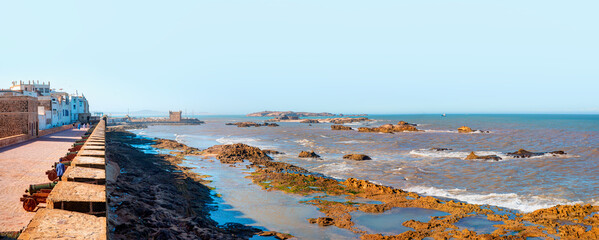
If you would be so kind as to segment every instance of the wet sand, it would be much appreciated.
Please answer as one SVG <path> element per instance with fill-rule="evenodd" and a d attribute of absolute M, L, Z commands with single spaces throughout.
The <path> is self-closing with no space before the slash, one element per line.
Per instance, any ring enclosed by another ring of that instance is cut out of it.
<path fill-rule="evenodd" d="M 59 158 L 65 155 L 73 143 L 77 140 L 85 133 L 87 129 L 71 129 L 44 136 L 33 140 L 10 146 L 4 148 L 0 148 L 0 232 L 9 231 L 18 231 L 24 228 L 31 220 L 36 212 L 28 212 L 23 209 L 20 199 L 30 184 L 46 183 L 50 181 L 45 174 Z"/>

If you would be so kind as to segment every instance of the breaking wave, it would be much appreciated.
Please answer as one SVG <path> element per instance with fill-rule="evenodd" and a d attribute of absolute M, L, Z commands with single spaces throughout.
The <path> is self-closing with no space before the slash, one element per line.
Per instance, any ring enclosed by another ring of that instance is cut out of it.
<path fill-rule="evenodd" d="M 409 154 L 421 157 L 436 158 L 456 158 L 463 159 L 467 157 L 471 152 L 453 151 L 449 150 L 443 151 L 439 151 L 428 149 L 418 149 L 416 150 L 412 150 Z M 490 151 L 474 151 L 475 154 L 480 156 L 483 155 L 496 155 L 502 158 L 502 160 L 511 159 L 516 159 L 513 157 L 509 156 L 502 152 Z M 570 154 L 562 155 L 556 155 L 548 153 L 539 156 L 535 156 L 528 158 L 524 159 L 547 158 L 567 158 L 577 157 L 579 156 Z"/>
<path fill-rule="evenodd" d="M 346 178 L 342 175 L 349 173 L 355 168 L 346 163 L 342 162 L 340 163 L 336 163 L 324 164 L 316 167 L 311 170 L 316 171 L 334 178 L 342 179 Z"/>
<path fill-rule="evenodd" d="M 573 204 L 584 203 L 578 200 L 574 202 L 563 199 L 559 199 L 536 196 L 525 197 L 514 193 L 498 193 L 482 194 L 470 193 L 463 189 L 440 189 L 432 187 L 415 186 L 406 188 L 405 190 L 425 195 L 448 198 L 455 199 L 473 204 L 484 204 L 519 210 L 522 212 L 531 212 L 539 209 L 551 207 L 560 204 Z"/>

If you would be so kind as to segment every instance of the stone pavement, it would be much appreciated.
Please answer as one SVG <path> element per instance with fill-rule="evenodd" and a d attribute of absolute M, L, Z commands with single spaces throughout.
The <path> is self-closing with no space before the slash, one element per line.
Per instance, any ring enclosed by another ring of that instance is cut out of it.
<path fill-rule="evenodd" d="M 26 212 L 23 208 L 20 199 L 30 184 L 46 183 L 50 181 L 44 173 L 48 170 L 52 169 L 53 164 L 61 157 L 65 155 L 74 142 L 79 139 L 85 133 L 87 129 L 70 129 L 64 131 L 44 136 L 39 138 L 3 148 L 0 148 L 0 232 L 7 231 L 18 231 L 27 226 L 35 214 L 35 212 Z"/>

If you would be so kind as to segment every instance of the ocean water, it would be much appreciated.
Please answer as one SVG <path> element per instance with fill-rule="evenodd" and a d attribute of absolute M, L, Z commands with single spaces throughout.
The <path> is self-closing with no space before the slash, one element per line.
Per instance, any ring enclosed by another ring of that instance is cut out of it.
<path fill-rule="evenodd" d="M 253 121 L 262 121 L 269 118 L 237 116 L 197 116 L 207 124 L 196 126 L 153 126 L 133 132 L 146 136 L 173 139 L 189 145 L 203 149 L 217 144 L 244 143 L 266 149 L 281 151 L 287 154 L 273 156 L 275 160 L 287 162 L 340 179 L 355 177 L 427 195 L 449 198 L 477 204 L 488 204 L 527 212 L 560 204 L 585 203 L 597 204 L 599 200 L 599 115 L 449 115 L 445 118 L 438 115 L 370 115 L 375 121 L 347 124 L 352 127 L 373 126 L 397 122 L 401 120 L 416 124 L 426 132 L 386 134 L 378 133 L 360 133 L 356 131 L 332 131 L 329 124 L 279 123 L 280 127 L 239 128 L 235 126 L 225 126 L 226 122 Z M 505 153 L 515 151 L 521 148 L 535 152 L 543 152 L 561 150 L 567 152 L 567 156 L 555 156 L 547 155 L 526 159 L 509 158 Z M 472 151 L 481 154 L 493 154 L 502 157 L 502 161 L 482 161 L 462 160 Z M 342 159 L 343 154 L 360 153 L 369 155 L 373 160 L 356 162 Z M 322 159 L 304 159 L 296 157 L 301 150 L 314 150 Z M 458 134 L 457 128 L 464 125 L 491 133 Z M 432 147 L 453 149 L 449 151 L 440 152 L 428 150 Z"/>

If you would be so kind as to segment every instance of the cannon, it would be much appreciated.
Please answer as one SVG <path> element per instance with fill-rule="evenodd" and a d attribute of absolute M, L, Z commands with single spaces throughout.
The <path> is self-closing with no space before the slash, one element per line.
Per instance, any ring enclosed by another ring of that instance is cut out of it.
<path fill-rule="evenodd" d="M 58 162 L 55 162 L 52 169 L 45 172 L 45 173 L 50 181 L 56 181 L 58 178 L 56 168 L 56 164 L 57 166 Z M 73 162 L 64 160 L 63 162 L 62 158 L 60 162 L 64 164 L 65 166 L 65 172 L 71 164 Z"/>
<path fill-rule="evenodd" d="M 70 152 L 79 151 L 82 147 L 84 145 L 79 145 L 75 146 L 69 149 L 68 151 Z"/>
<path fill-rule="evenodd" d="M 30 212 L 34 211 L 37 207 L 39 203 L 45 203 L 47 198 L 54 187 L 59 182 L 52 182 L 48 183 L 38 184 L 33 184 L 28 187 L 30 188 L 24 191 L 29 194 L 24 194 L 20 201 L 23 202 L 23 207 L 26 211 Z"/>

